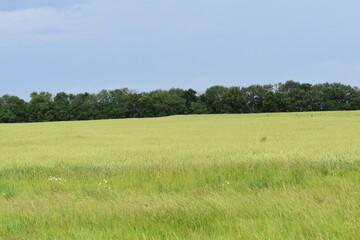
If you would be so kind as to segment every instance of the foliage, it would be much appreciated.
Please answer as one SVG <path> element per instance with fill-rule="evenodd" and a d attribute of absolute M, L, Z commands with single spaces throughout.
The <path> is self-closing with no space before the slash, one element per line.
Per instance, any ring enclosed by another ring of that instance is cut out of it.
<path fill-rule="evenodd" d="M 31 93 L 31 100 L 27 103 L 15 96 L 4 95 L 0 100 L 0 122 L 4 123 L 81 120 L 158 117 L 174 115 L 195 114 L 253 113 L 280 112 L 331 111 L 336 110 L 360 110 L 360 92 L 359 88 L 337 83 L 328 83 L 312 85 L 307 83 L 301 83 L 290 80 L 285 83 L 281 83 L 274 85 L 254 85 L 247 87 L 226 87 L 218 85 L 210 87 L 204 93 L 199 94 L 193 89 L 184 90 L 179 88 L 175 88 L 168 90 L 157 90 L 139 93 L 127 88 L 111 90 L 102 90 L 96 94 L 87 93 L 71 94 L 60 92 L 53 97 L 49 92 Z"/>

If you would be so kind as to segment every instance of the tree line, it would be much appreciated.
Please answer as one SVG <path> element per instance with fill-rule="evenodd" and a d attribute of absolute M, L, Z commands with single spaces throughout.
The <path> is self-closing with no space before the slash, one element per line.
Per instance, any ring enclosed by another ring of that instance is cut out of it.
<path fill-rule="evenodd" d="M 252 85 L 248 87 L 226 87 L 218 85 L 208 88 L 205 92 L 200 94 L 192 89 L 173 88 L 169 90 L 156 90 L 148 92 L 138 92 L 126 88 L 111 90 L 103 90 L 95 94 L 90 93 L 68 94 L 64 92 L 57 93 L 54 97 L 50 92 L 34 92 L 30 94 L 31 99 L 27 102 L 17 96 L 5 95 L 0 98 L 0 123 L 57 121 L 82 120 L 155 117 L 183 114 L 206 114 L 239 113 L 291 112 L 316 111 L 349 110 L 360 110 L 360 88 L 338 83 L 326 83 L 313 85 L 308 83 L 301 83 L 290 80 L 284 83 L 263 85 Z"/>

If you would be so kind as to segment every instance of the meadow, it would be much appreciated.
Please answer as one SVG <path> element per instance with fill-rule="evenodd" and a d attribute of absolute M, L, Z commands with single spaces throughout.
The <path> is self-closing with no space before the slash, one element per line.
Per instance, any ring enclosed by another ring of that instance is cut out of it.
<path fill-rule="evenodd" d="M 344 112 L 275 113 L 271 114 L 208 115 L 175 116 L 158 118 L 12 124 L 0 124 L 0 239 L 277 239 L 360 239 L 360 111 Z"/>

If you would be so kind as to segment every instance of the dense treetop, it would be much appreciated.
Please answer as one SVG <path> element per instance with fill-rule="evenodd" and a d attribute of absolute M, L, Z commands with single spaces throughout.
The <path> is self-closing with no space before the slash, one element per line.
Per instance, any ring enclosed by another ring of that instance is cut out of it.
<path fill-rule="evenodd" d="M 237 113 L 289 112 L 316 111 L 349 110 L 360 110 L 360 89 L 339 83 L 326 83 L 314 85 L 292 81 L 273 85 L 254 85 L 247 87 L 236 87 L 212 86 L 200 95 L 193 89 L 184 90 L 179 88 L 175 88 L 168 90 L 157 90 L 149 92 L 136 92 L 127 88 L 111 90 L 103 90 L 96 94 L 87 93 L 69 94 L 62 92 L 58 93 L 54 96 L 47 92 L 31 93 L 31 100 L 27 102 L 15 96 L 5 95 L 0 98 L 0 123 L 56 121 L 105 119 L 155 117 L 179 114 L 204 114 Z"/>

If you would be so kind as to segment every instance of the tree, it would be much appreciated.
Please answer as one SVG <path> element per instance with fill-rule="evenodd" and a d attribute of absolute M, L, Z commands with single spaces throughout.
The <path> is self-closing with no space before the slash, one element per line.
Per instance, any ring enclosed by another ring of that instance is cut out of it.
<path fill-rule="evenodd" d="M 130 98 L 129 100 L 129 95 L 133 94 L 137 94 L 135 92 L 130 90 L 127 88 L 123 88 L 121 89 L 117 89 L 108 91 L 109 96 L 110 106 L 111 109 L 109 113 L 110 118 L 122 118 L 126 117 L 126 109 L 129 104 Z"/>
<path fill-rule="evenodd" d="M 316 110 L 324 111 L 337 110 L 348 110 L 353 109 L 352 101 L 356 98 L 357 94 L 356 89 L 350 86 L 339 83 L 325 83 L 323 84 L 318 84 L 313 86 L 312 89 L 313 103 L 316 107 L 315 111 Z"/>
<path fill-rule="evenodd" d="M 30 102 L 29 102 L 27 110 L 28 119 L 30 122 L 55 121 L 55 117 L 54 106 L 52 98 L 52 94 L 48 92 L 42 92 L 38 93 L 36 92 L 32 92 L 30 96 L 31 98 Z"/>
<path fill-rule="evenodd" d="M 126 88 L 111 90 L 102 90 L 96 94 L 87 93 L 69 94 L 62 92 L 57 93 L 54 98 L 49 92 L 31 93 L 31 99 L 28 103 L 15 96 L 5 95 L 0 98 L 0 122 L 4 123 L 79 120 L 143 117 L 156 117 L 180 114 L 245 113 L 310 111 L 351 110 L 360 110 L 360 88 L 338 83 L 326 83 L 313 85 L 306 83 L 301 83 L 291 80 L 274 85 L 252 85 L 248 87 L 226 87 L 219 85 L 210 87 L 204 93 L 199 94 L 193 89 L 184 90 L 179 88 L 173 88 L 169 90 L 157 90 L 139 93 Z"/>
<path fill-rule="evenodd" d="M 205 104 L 211 113 L 228 113 L 230 110 L 230 106 L 229 106 L 226 98 L 228 94 L 229 89 L 223 86 L 217 85 L 209 88 L 206 91 L 203 95 L 202 99 Z"/>
<path fill-rule="evenodd" d="M 230 87 L 226 92 L 224 98 L 224 100 L 225 102 L 229 113 L 247 113 L 249 112 L 249 108 L 246 102 L 244 91 L 239 87 Z"/>
<path fill-rule="evenodd" d="M 312 102 L 312 98 L 313 100 L 311 93 L 312 85 L 310 84 L 301 84 L 301 83 L 290 80 L 285 83 L 286 84 L 279 83 L 277 86 L 277 91 L 275 92 L 282 93 L 286 93 L 287 98 L 286 100 L 287 108 L 286 106 L 287 111 L 298 112 L 306 111 L 310 111 L 313 109 Z"/>
<path fill-rule="evenodd" d="M 54 102 L 54 110 L 55 120 L 57 121 L 61 121 L 74 120 L 74 117 L 71 112 L 71 105 L 70 96 L 67 94 L 63 92 L 59 92 L 61 93 L 57 93 L 53 100 Z"/>
<path fill-rule="evenodd" d="M 173 88 L 168 91 L 168 97 L 167 101 L 168 107 L 168 115 L 183 114 L 185 114 L 187 110 L 187 104 L 185 96 L 185 92 L 183 89 L 177 88 Z"/>
<path fill-rule="evenodd" d="M 263 85 L 265 86 L 257 85 L 253 85 L 246 88 L 242 88 L 245 94 L 246 101 L 250 111 L 256 113 L 263 112 L 263 102 L 265 98 L 267 93 L 273 90 L 273 86 L 271 85 Z"/>
<path fill-rule="evenodd" d="M 355 92 L 355 93 L 352 100 L 351 101 L 350 105 L 352 110 L 356 110 L 360 109 L 360 89 L 356 87 L 354 88 Z"/>
<path fill-rule="evenodd" d="M 198 102 L 199 100 L 198 96 L 196 95 L 197 93 L 196 91 L 190 88 L 190 89 L 184 91 L 183 97 L 185 100 L 185 114 L 190 114 L 194 112 L 194 104 Z"/>
<path fill-rule="evenodd" d="M 72 101 L 71 107 L 71 111 L 74 115 L 74 119 L 79 120 L 89 120 L 100 119 L 100 115 L 98 106 L 97 102 L 97 98 L 96 94 L 92 94 L 85 92 L 86 93 L 82 93 L 75 95 L 70 95 L 71 103 Z"/>
<path fill-rule="evenodd" d="M 23 100 L 15 96 L 5 95 L 0 98 L 0 122 L 5 123 L 10 123 L 23 122 L 27 121 L 26 114 L 27 103 Z"/>

